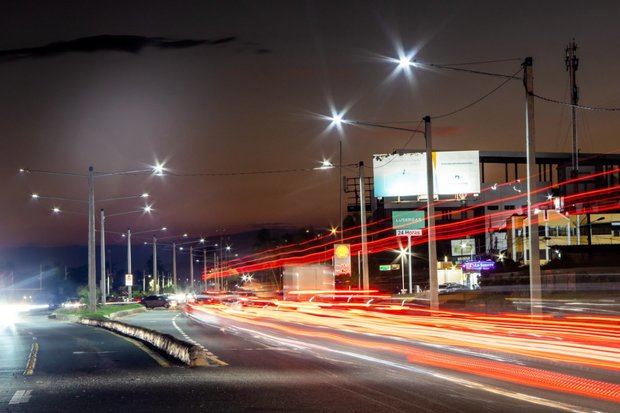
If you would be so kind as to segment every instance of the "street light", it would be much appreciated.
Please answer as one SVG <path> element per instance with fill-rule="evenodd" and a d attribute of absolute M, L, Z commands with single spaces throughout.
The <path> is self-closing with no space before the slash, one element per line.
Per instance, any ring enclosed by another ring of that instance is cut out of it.
<path fill-rule="evenodd" d="M 61 212 L 60 208 L 56 207 L 54 207 L 53 206 L 52 211 L 55 214 L 59 214 Z"/>

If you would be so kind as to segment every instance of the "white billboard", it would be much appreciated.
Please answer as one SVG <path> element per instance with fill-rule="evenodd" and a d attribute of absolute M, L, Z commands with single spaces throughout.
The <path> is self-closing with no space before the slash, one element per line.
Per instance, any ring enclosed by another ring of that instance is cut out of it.
<path fill-rule="evenodd" d="M 476 255 L 476 244 L 475 239 L 459 239 L 457 240 L 451 240 L 451 251 L 453 256 L 461 256 Z"/>
<path fill-rule="evenodd" d="M 401 154 L 382 154 L 373 156 L 374 192 L 374 197 L 389 197 L 426 195 L 426 157 L 424 152 L 414 152 Z M 480 180 L 479 151 L 446 151 L 444 152 L 433 152 L 433 162 L 434 190 L 436 195 L 446 195 L 480 193 Z"/>

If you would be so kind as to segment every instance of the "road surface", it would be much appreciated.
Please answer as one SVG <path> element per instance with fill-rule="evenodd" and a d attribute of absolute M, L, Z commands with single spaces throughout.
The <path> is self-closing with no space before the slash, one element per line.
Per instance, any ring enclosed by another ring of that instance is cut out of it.
<path fill-rule="evenodd" d="M 319 337 L 301 337 L 213 316 L 196 320 L 179 311 L 150 311 L 130 317 L 124 321 L 159 330 L 202 345 L 212 354 L 213 367 L 191 369 L 169 363 L 134 342 L 97 328 L 50 320 L 43 315 L 26 316 L 11 329 L 4 329 L 0 337 L 0 412 L 72 412 L 232 411 L 393 412 L 482 412 L 617 411 L 618 406 L 608 402 L 521 386 L 417 365 L 382 351 L 381 338 L 377 338 L 377 348 L 363 350 L 353 345 L 336 344 Z M 35 342 L 38 347 L 35 366 L 27 364 Z"/>

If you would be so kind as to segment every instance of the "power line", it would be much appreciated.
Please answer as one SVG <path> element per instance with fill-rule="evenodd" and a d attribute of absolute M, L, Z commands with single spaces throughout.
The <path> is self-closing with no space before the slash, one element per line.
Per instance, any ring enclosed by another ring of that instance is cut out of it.
<path fill-rule="evenodd" d="M 518 69 L 511 77 L 505 79 L 504 81 L 490 91 L 479 98 L 468 104 L 460 108 L 450 112 L 439 115 L 431 116 L 432 119 L 437 119 L 447 117 L 455 114 L 465 110 L 473 106 L 482 101 L 500 89 L 504 86 L 509 82 L 515 78 L 514 76 L 522 70 Z"/>
<path fill-rule="evenodd" d="M 609 111 L 611 112 L 620 111 L 620 107 L 597 107 L 582 105 L 575 104 L 541 96 L 536 94 L 532 94 L 532 96 L 544 101 L 551 103 L 558 104 L 571 107 L 578 109 L 588 110 L 593 111 Z"/>

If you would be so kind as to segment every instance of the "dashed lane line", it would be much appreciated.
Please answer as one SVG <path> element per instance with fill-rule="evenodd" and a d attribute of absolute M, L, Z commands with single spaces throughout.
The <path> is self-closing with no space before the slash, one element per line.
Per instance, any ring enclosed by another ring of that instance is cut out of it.
<path fill-rule="evenodd" d="M 197 346 L 203 350 L 207 355 L 207 359 L 216 365 L 225 366 L 229 364 L 221 360 L 204 346 L 193 339 L 184 331 L 180 328 L 176 322 L 176 318 L 180 316 L 180 314 L 178 314 L 172 318 L 172 323 L 175 328 L 183 337 L 187 341 L 192 344 Z"/>
<path fill-rule="evenodd" d="M 10 400 L 8 404 L 11 405 L 26 403 L 30 402 L 31 394 L 32 390 L 17 390 L 14 394 Z"/>

